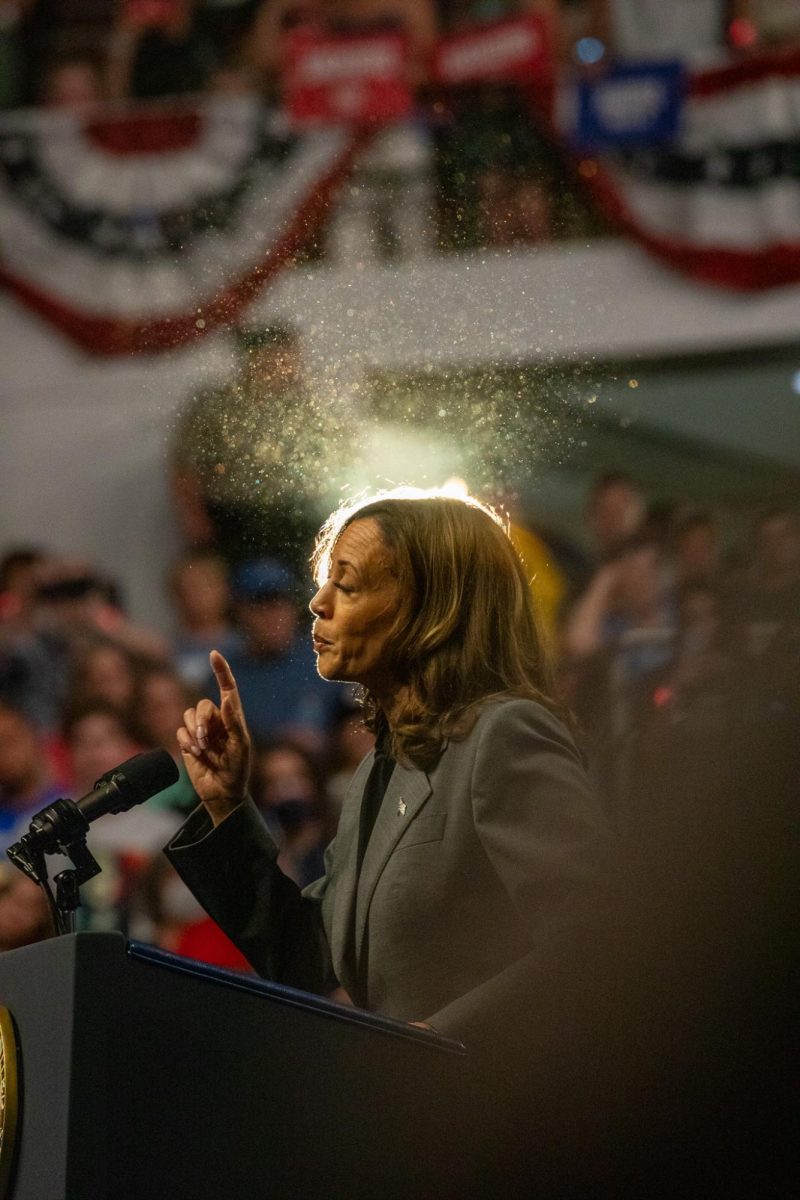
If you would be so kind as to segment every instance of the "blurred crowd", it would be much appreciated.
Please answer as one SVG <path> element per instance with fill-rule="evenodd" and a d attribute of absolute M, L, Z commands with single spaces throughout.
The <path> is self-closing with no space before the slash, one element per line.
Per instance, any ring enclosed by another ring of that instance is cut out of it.
<path fill-rule="evenodd" d="M 587 504 L 587 524 L 595 556 L 593 570 L 565 611 L 560 633 L 560 667 L 564 692 L 588 737 L 593 763 L 611 818 L 622 836 L 635 838 L 653 817 L 654 804 L 674 809 L 675 797 L 692 792 L 694 804 L 722 786 L 737 752 L 753 762 L 768 749 L 776 776 L 788 770 L 800 734 L 800 519 L 791 506 L 774 506 L 753 514 L 748 545 L 726 544 L 717 514 L 690 504 L 651 507 L 636 481 L 623 473 L 610 473 L 596 480 Z"/>
<path fill-rule="evenodd" d="M 240 489 L 220 497 L 214 486 L 226 462 L 224 438 L 205 456 L 193 456 L 186 439 L 203 409 L 207 423 L 219 405 L 233 412 L 241 381 L 193 399 L 176 434 L 172 465 L 177 514 L 187 547 L 163 582 L 173 615 L 169 632 L 142 629 L 129 619 L 118 586 L 99 563 L 74 562 L 52 547 L 7 545 L 0 559 L 0 852 L 25 832 L 32 815 L 60 796 L 80 797 L 107 771 L 143 749 L 164 747 L 181 769 L 179 782 L 138 808 L 94 825 L 90 844 L 104 871 L 82 889 L 84 928 L 113 929 L 189 956 L 245 969 L 246 964 L 188 893 L 159 851 L 197 801 L 180 762 L 176 736 L 185 708 L 214 691 L 207 658 L 212 647 L 225 652 L 238 679 L 255 744 L 252 793 L 281 849 L 281 867 L 301 885 L 317 878 L 352 771 L 371 745 L 351 688 L 322 682 L 316 674 L 309 639 L 307 558 L 321 512 L 308 505 L 294 522 L 279 493 L 252 509 L 245 442 L 227 445 L 241 472 Z M 584 545 L 553 544 L 548 557 L 565 584 L 553 636 L 562 697 L 574 711 L 609 817 L 623 843 L 665 846 L 664 837 L 691 838 L 701 817 L 730 803 L 732 786 L 756 786 L 759 807 L 790 779 L 800 728 L 800 518 L 790 506 L 755 512 L 748 544 L 727 541 L 717 514 L 684 501 L 668 508 L 651 502 L 635 479 L 620 471 L 596 479 L 586 500 Z M 12 948 L 48 935 L 48 912 L 36 887 L 8 864 L 0 870 L 0 949 Z M 295 374 L 286 334 L 272 332 L 258 347 L 262 389 L 270 385 L 294 405 L 302 386 Z M 253 361 L 245 380 L 254 389 Z"/>
<path fill-rule="evenodd" d="M 550 25 L 554 58 L 562 71 L 597 73 L 616 59 L 676 58 L 703 65 L 725 57 L 793 46 L 800 42 L 800 4 L 795 0 L 499 0 L 477 3 L 455 0 L 161 0 L 0 0 L 0 109 L 34 105 L 85 112 L 102 102 L 149 101 L 165 96 L 260 93 L 271 103 L 280 104 L 288 36 L 300 29 L 326 34 L 401 32 L 407 47 L 407 80 L 417 100 L 413 118 L 389 126 L 362 159 L 325 250 L 332 257 L 349 255 L 354 244 L 384 256 L 426 254 L 429 250 L 542 243 L 562 237 L 590 236 L 604 228 L 533 114 L 530 99 L 516 84 L 495 81 L 446 89 L 435 82 L 432 70 L 434 49 L 441 38 L 524 13 L 540 13 Z"/>
<path fill-rule="evenodd" d="M 463 0 L 255 0 L 0 0 L 1 83 L 0 108 L 18 105 L 72 105 L 105 99 L 150 98 L 206 91 L 243 91 L 258 89 L 276 96 L 283 62 L 283 37 L 298 25 L 343 34 L 399 29 L 409 41 L 411 83 L 421 91 L 430 80 L 431 56 L 439 37 L 526 12 L 542 13 L 553 25 L 556 58 L 565 64 L 594 65 L 603 58 L 709 60 L 724 51 L 747 52 L 793 46 L 800 42 L 800 7 L 795 0 L 565 0 L 494 0 L 490 3 L 469 3 Z M 586 37 L 600 42 L 600 48 L 585 47 Z"/>
<path fill-rule="evenodd" d="M 251 790 L 280 846 L 282 868 L 302 885 L 320 876 L 323 848 L 331 838 L 349 775 L 371 745 L 371 736 L 362 729 L 349 689 L 323 683 L 316 674 L 303 614 L 308 588 L 281 560 L 247 560 L 233 568 L 213 549 L 188 550 L 175 564 L 165 585 L 173 605 L 174 627 L 168 638 L 137 627 L 126 615 L 116 586 L 99 565 L 72 561 L 44 547 L 10 547 L 0 561 L 0 852 L 26 832 L 32 815 L 61 796 L 77 798 L 89 792 L 101 775 L 142 750 L 161 747 L 171 752 L 180 770 L 179 782 L 141 806 L 93 827 L 90 841 L 103 872 L 82 889 L 84 929 L 121 929 L 131 936 L 216 964 L 241 967 L 247 965 L 192 899 L 159 851 L 197 802 L 180 760 L 176 734 L 186 708 L 203 695 L 214 695 L 207 656 L 212 646 L 225 651 L 239 680 L 255 743 Z M 49 932 L 47 912 L 39 889 L 7 863 L 0 870 L 0 949 L 32 942 Z"/>

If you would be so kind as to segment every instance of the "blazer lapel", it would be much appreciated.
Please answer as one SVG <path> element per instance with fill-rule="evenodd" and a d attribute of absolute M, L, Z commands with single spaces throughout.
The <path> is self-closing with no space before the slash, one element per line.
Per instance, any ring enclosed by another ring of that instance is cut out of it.
<path fill-rule="evenodd" d="M 338 864 L 335 888 L 335 896 L 331 922 L 330 946 L 333 965 L 338 979 L 343 982 L 342 972 L 347 973 L 347 945 L 352 926 L 352 915 L 355 902 L 357 879 L 356 875 L 361 806 L 364 788 L 374 762 L 374 752 L 370 752 L 356 770 L 347 789 L 336 833 L 335 855 Z"/>
<path fill-rule="evenodd" d="M 360 957 L 363 944 L 369 906 L 380 875 L 389 859 L 396 844 L 413 818 L 431 794 L 431 784 L 426 773 L 418 769 L 406 768 L 397 763 L 386 792 L 365 853 L 357 886 L 356 905 L 356 959 Z M 356 830 L 356 849 L 358 839 Z"/>

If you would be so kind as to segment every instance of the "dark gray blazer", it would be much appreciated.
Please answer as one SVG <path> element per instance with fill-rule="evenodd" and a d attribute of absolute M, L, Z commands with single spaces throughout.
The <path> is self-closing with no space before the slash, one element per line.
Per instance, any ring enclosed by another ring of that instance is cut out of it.
<path fill-rule="evenodd" d="M 254 806 L 248 800 L 214 830 L 202 809 L 193 813 L 165 851 L 183 879 L 253 965 L 266 978 L 318 992 L 330 991 L 338 980 L 360 1005 L 402 1020 L 428 1020 L 439 1032 L 465 1040 L 478 1039 L 495 1025 L 521 1019 L 570 951 L 576 935 L 596 920 L 605 888 L 608 843 L 604 820 L 569 732 L 557 718 L 533 701 L 509 698 L 487 703 L 467 739 L 449 742 L 435 768 L 427 772 L 398 765 L 391 779 L 357 879 L 356 865 L 361 799 L 374 756 L 368 755 L 355 773 L 343 806 L 337 835 L 326 853 L 326 874 L 302 892 L 275 865 L 278 852 Z"/>

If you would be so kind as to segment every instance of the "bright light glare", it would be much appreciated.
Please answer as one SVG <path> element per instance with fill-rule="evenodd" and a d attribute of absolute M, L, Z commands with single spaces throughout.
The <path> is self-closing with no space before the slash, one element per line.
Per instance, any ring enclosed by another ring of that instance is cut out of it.
<path fill-rule="evenodd" d="M 451 496 L 455 498 L 463 499 L 469 496 L 469 489 L 467 483 L 463 478 L 456 476 L 452 476 L 445 481 L 440 490 L 442 495 Z"/>
<path fill-rule="evenodd" d="M 795 394 L 800 395 L 800 369 L 793 374 L 791 381 L 791 387 Z"/>
<path fill-rule="evenodd" d="M 312 558 L 313 575 L 318 585 L 322 586 L 328 578 L 332 552 L 337 540 L 345 526 L 358 515 L 358 511 L 373 502 L 397 500 L 429 500 L 438 497 L 445 497 L 450 500 L 458 499 L 470 507 L 480 509 L 508 534 L 509 530 L 508 520 L 495 509 L 470 495 L 463 480 L 458 478 L 451 478 L 443 487 L 424 488 L 402 485 L 372 493 L 364 492 L 354 499 L 344 502 L 330 516 L 320 532 Z"/>
<path fill-rule="evenodd" d="M 443 479 L 462 478 L 466 474 L 464 453 L 454 440 L 429 428 L 417 428 L 386 422 L 363 431 L 352 458 L 339 468 L 339 498 L 403 485 L 411 485 L 423 489 L 438 486 Z"/>

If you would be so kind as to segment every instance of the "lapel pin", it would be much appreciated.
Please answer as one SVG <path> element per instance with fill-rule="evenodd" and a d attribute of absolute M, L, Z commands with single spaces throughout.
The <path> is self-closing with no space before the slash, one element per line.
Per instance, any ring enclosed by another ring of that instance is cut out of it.
<path fill-rule="evenodd" d="M 404 816 L 406 812 L 406 803 L 401 796 L 398 801 L 397 812 L 398 816 Z"/>

